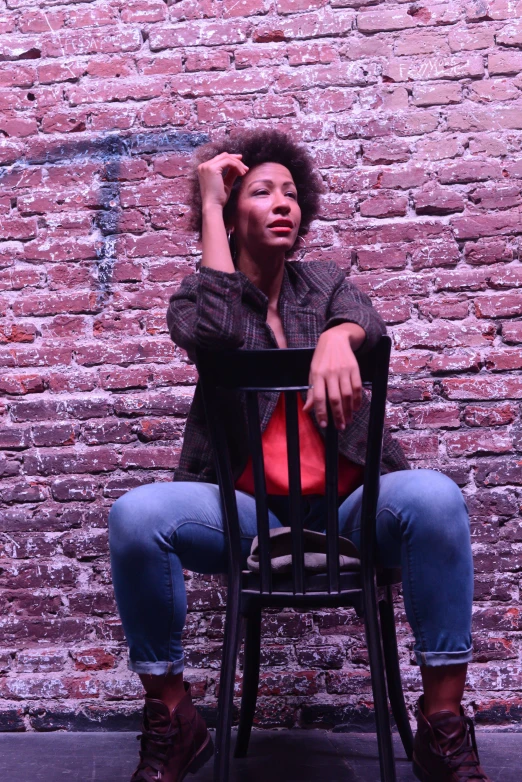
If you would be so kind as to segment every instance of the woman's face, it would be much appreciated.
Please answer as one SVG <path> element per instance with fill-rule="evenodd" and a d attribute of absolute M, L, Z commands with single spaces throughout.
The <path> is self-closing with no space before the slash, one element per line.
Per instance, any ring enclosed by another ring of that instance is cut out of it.
<path fill-rule="evenodd" d="M 254 258 L 260 249 L 289 251 L 296 241 L 301 219 L 301 210 L 297 201 L 297 190 L 290 171 L 284 166 L 278 163 L 267 162 L 254 167 L 243 177 L 238 197 L 237 206 L 232 226 L 239 255 L 244 249 Z"/>

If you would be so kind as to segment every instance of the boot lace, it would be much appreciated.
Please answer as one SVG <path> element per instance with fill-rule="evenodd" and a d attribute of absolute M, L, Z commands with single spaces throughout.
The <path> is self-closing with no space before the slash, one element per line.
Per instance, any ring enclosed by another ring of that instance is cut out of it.
<path fill-rule="evenodd" d="M 139 765 L 131 779 L 131 782 L 161 782 L 164 769 L 174 740 L 179 732 L 179 728 L 175 726 L 171 726 L 165 733 L 159 733 L 155 731 L 144 729 L 141 734 L 137 736 L 137 740 L 141 740 L 140 759 Z"/>
<path fill-rule="evenodd" d="M 477 782 L 490 782 L 488 778 L 480 768 L 480 764 L 473 723 L 469 718 L 465 718 L 465 723 L 466 727 L 463 739 L 460 745 L 453 749 L 445 752 L 438 748 L 430 745 L 432 751 L 436 754 L 440 756 L 452 772 L 456 772 L 461 779 L 473 780 Z M 468 740 L 468 735 L 471 739 L 471 747 Z"/>

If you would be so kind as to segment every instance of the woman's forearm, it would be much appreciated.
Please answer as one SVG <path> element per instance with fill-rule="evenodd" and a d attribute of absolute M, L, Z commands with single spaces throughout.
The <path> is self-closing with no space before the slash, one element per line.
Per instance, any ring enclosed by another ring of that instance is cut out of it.
<path fill-rule="evenodd" d="M 236 272 L 231 255 L 225 226 L 223 218 L 223 212 L 222 208 L 213 206 L 203 210 L 202 235 L 202 255 L 201 266 L 207 267 L 220 271 L 231 273 Z"/>

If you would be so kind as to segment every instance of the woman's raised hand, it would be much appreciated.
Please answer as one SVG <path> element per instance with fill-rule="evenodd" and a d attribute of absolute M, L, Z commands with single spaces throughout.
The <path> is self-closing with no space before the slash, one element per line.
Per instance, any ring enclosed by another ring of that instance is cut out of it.
<path fill-rule="evenodd" d="M 241 160 L 242 155 L 224 152 L 211 159 L 200 164 L 197 168 L 201 192 L 203 210 L 214 207 L 223 209 L 227 202 L 234 183 L 238 176 L 243 176 L 249 169 Z"/>

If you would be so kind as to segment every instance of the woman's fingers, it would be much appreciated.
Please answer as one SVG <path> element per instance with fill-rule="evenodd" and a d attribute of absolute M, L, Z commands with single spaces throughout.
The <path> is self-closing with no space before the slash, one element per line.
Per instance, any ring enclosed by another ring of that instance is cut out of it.
<path fill-rule="evenodd" d="M 340 374 L 339 381 L 340 394 L 344 419 L 345 424 L 349 424 L 352 422 L 353 414 L 355 409 L 353 387 L 351 373 L 347 370 L 346 370 Z"/>
<path fill-rule="evenodd" d="M 203 201 L 204 205 L 215 204 L 224 207 L 229 198 L 232 187 L 237 177 L 246 174 L 249 169 L 242 161 L 240 154 L 231 154 L 224 152 L 207 161 L 200 164 L 197 169 Z"/>
<path fill-rule="evenodd" d="M 321 427 L 326 427 L 328 420 L 328 403 L 330 404 L 335 426 L 342 431 L 348 425 L 352 423 L 354 411 L 360 409 L 362 386 L 356 394 L 357 382 L 361 383 L 359 373 L 345 369 L 339 373 L 333 373 L 326 377 L 317 373 L 309 381 L 313 388 L 309 388 L 306 401 L 303 408 L 304 412 L 309 412 L 313 407 L 317 421 Z"/>

